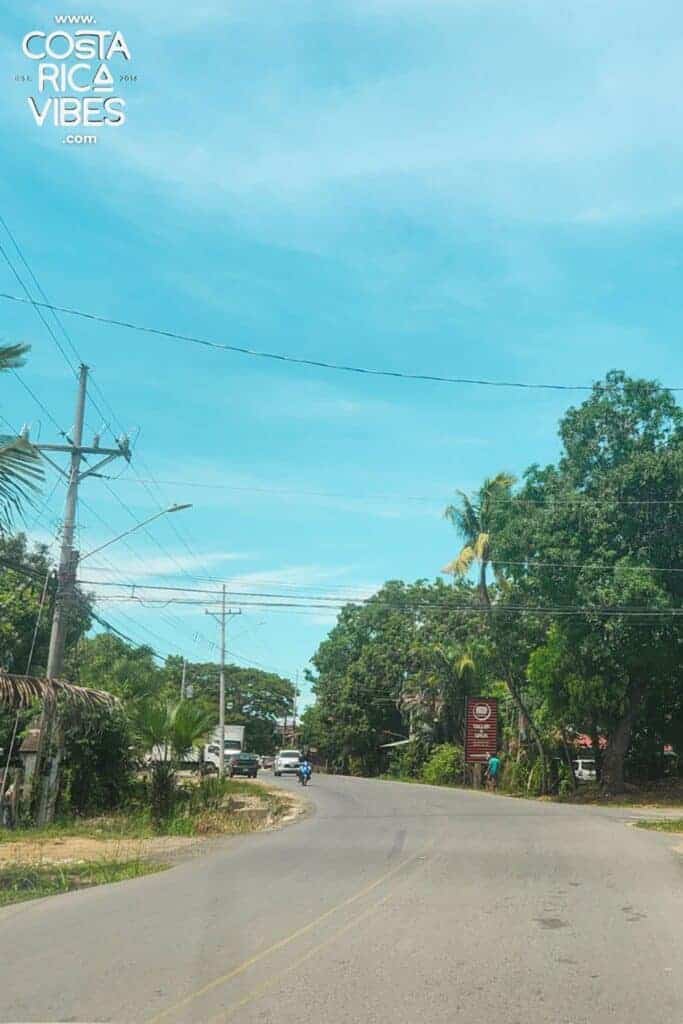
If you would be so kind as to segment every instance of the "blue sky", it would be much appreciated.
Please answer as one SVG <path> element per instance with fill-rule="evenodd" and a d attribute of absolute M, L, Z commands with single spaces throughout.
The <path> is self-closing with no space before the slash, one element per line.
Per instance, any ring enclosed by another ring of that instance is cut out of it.
<path fill-rule="evenodd" d="M 679 308 L 683 198 L 683 14 L 679 5 L 605 1 L 576 4 L 498 0 L 286 0 L 265 6 L 239 2 L 89 3 L 100 28 L 121 29 L 132 52 L 127 125 L 100 131 L 97 146 L 65 146 L 63 129 L 35 127 L 26 104 L 29 87 L 13 79 L 28 68 L 19 44 L 29 29 L 53 30 L 58 6 L 22 1 L 0 15 L 0 56 L 6 69 L 0 137 L 0 208 L 49 298 L 60 304 L 226 342 L 313 358 L 448 375 L 584 384 L 617 367 L 683 386 Z M 136 437 L 134 466 L 108 485 L 86 482 L 78 534 L 84 551 L 174 500 L 195 506 L 104 552 L 90 578 L 208 587 L 195 577 L 226 579 L 234 591 L 282 591 L 298 595 L 367 593 L 387 578 L 433 577 L 456 549 L 457 538 L 440 513 L 456 488 L 471 490 L 484 476 L 556 457 L 556 420 L 578 396 L 366 378 L 251 359 L 64 317 L 63 322 L 120 421 Z M 231 622 L 229 647 L 237 657 L 292 675 L 303 668 L 333 620 L 327 612 L 257 608 Z M 0 299 L 3 338 L 32 343 L 23 377 L 62 428 L 73 422 L 74 383 L 70 370 L 33 310 Z M 135 639 L 195 660 L 211 659 L 215 627 L 198 607 L 151 608 L 102 600 L 101 613 Z M 56 429 L 15 378 L 2 379 L 0 414 L 51 441 Z M 61 513 L 64 490 L 48 477 L 45 510 L 28 522 L 37 537 L 51 536 Z M 0 290 L 17 294 L 18 284 L 0 260 Z M 91 407 L 90 431 L 103 424 Z"/>

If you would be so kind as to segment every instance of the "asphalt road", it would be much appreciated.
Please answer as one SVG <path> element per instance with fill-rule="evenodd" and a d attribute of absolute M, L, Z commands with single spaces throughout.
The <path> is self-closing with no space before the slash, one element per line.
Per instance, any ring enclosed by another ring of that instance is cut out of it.
<path fill-rule="evenodd" d="M 683 858 L 673 837 L 629 828 L 628 813 L 530 802 L 485 794 L 316 775 L 306 794 L 314 807 L 309 817 L 278 832 L 242 837 L 157 875 L 0 910 L 0 1020 L 13 1021 L 239 1022 L 243 1024 L 349 1024 L 353 1022 L 507 1024 L 679 1023 L 683 1018 Z"/>

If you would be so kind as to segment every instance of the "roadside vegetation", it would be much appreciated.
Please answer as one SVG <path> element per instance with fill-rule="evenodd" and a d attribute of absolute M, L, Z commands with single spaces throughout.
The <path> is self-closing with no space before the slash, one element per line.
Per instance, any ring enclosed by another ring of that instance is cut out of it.
<path fill-rule="evenodd" d="M 559 421 L 561 453 L 553 466 L 531 465 L 518 481 L 505 471 L 483 481 L 475 495 L 460 494 L 444 513 L 459 535 L 455 551 L 444 550 L 444 571 L 453 581 L 388 582 L 366 602 L 347 605 L 312 659 L 311 682 L 317 702 L 304 713 L 304 743 L 317 748 L 329 771 L 413 779 L 448 778 L 452 784 L 470 779 L 444 747 L 463 749 L 465 697 L 494 695 L 499 701 L 503 791 L 583 800 L 583 787 L 574 776 L 573 764 L 579 756 L 592 759 L 601 798 L 628 799 L 636 787 L 677 791 L 683 747 L 683 688 L 680 677 L 683 612 L 683 415 L 673 393 L 655 383 L 612 372 Z M 405 747 L 388 746 L 407 738 L 412 741 Z M 441 758 L 452 766 L 443 772 Z"/>
<path fill-rule="evenodd" d="M 18 863 L 0 870 L 0 907 L 29 900 L 143 876 L 163 869 L 166 865 L 144 860 L 108 861 L 107 860 L 69 864 Z"/>
<path fill-rule="evenodd" d="M 678 833 L 683 834 L 683 818 L 677 819 L 640 821 L 636 823 L 636 827 L 649 830 L 670 833 Z"/>

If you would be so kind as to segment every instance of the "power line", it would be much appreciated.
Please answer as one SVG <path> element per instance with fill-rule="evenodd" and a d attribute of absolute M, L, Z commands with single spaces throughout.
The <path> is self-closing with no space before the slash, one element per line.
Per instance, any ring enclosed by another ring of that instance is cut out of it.
<path fill-rule="evenodd" d="M 38 303 L 43 307 L 105 325 L 113 326 L 218 350 L 259 358 L 335 371 L 400 379 L 453 384 L 462 384 L 530 390 L 545 390 L 565 392 L 590 391 L 599 386 L 595 385 L 523 382 L 447 376 L 390 369 L 379 369 L 331 362 L 254 349 L 215 341 L 174 331 L 134 323 L 51 303 Z M 12 302 L 25 303 L 30 300 L 0 291 L 0 297 Z M 670 391 L 682 391 L 683 387 L 670 387 Z"/>
<path fill-rule="evenodd" d="M 0 251 L 16 279 L 75 377 L 78 377 L 78 371 L 67 354 L 42 312 L 40 308 L 44 305 L 51 310 L 53 318 L 63 335 L 79 365 L 84 362 L 78 350 L 55 310 L 50 305 L 48 298 L 5 219 L 0 215 L 0 222 L 12 243 L 19 257 L 44 303 L 40 303 L 35 300 L 13 264 L 4 248 L 0 242 Z M 107 419 L 90 395 L 90 403 L 98 413 L 104 424 Z M 95 385 L 102 396 L 100 389 Z"/>

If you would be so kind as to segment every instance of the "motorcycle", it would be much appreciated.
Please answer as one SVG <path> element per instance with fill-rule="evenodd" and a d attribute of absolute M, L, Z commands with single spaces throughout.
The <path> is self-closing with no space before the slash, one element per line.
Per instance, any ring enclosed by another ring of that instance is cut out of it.
<path fill-rule="evenodd" d="M 300 784 L 305 787 L 310 780 L 311 776 L 311 771 L 310 767 L 305 768 L 303 766 L 298 769 L 297 773 L 298 779 Z"/>

